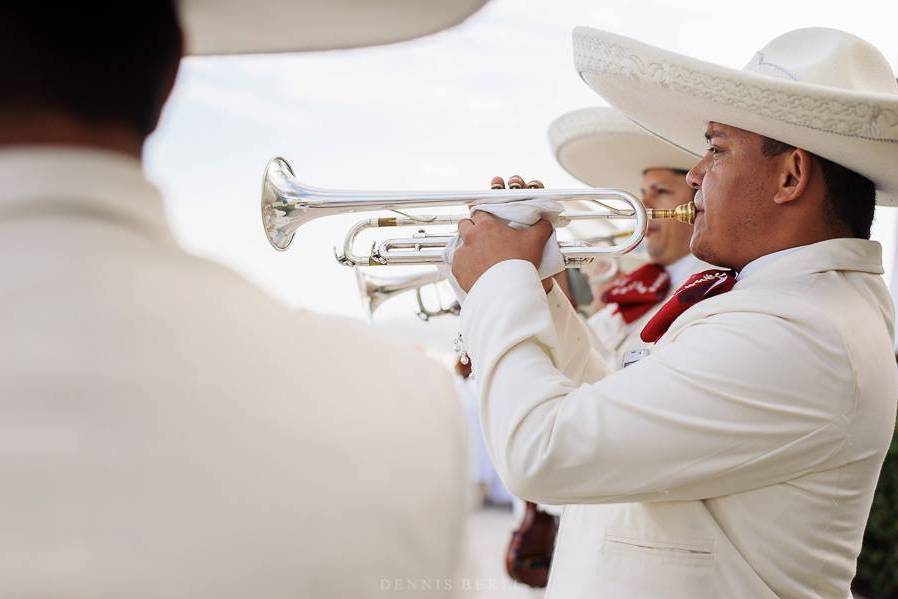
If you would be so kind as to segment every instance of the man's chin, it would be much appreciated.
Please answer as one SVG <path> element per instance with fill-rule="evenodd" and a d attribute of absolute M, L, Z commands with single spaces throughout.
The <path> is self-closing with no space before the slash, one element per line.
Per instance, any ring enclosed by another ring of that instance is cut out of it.
<path fill-rule="evenodd" d="M 701 235 L 694 234 L 690 240 L 689 249 L 691 254 L 700 260 L 707 262 L 711 253 L 709 249 L 702 239 Z"/>
<path fill-rule="evenodd" d="M 693 238 L 690 244 L 690 253 L 698 259 L 709 264 L 720 267 L 726 267 L 728 265 L 721 263 L 725 261 L 720 252 L 715 252 L 712 245 L 699 239 Z"/>

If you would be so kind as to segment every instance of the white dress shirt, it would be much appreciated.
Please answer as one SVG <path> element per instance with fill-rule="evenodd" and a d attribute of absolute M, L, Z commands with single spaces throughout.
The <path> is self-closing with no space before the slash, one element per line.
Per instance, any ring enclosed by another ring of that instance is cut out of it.
<path fill-rule="evenodd" d="M 743 267 L 736 275 L 736 280 L 738 281 L 744 278 L 753 271 L 763 267 L 765 265 L 775 261 L 780 258 L 799 250 L 802 246 L 797 246 L 799 247 L 790 248 L 771 253 L 757 258 Z"/>
<path fill-rule="evenodd" d="M 898 381 L 893 352 L 893 304 L 882 279 L 881 248 L 875 241 L 836 239 L 805 246 L 749 269 L 729 292 L 702 301 L 682 313 L 645 359 L 610 375 L 590 350 L 587 333 L 556 287 L 547 297 L 530 262 L 506 260 L 487 271 L 472 288 L 461 313 L 462 329 L 481 387 L 481 413 L 485 436 L 497 469 L 512 493 L 536 502 L 565 504 L 547 593 L 549 597 L 705 598 L 847 597 L 879 471 L 894 430 Z"/>
<path fill-rule="evenodd" d="M 176 245 L 165 220 L 161 198 L 133 158 L 113 153 L 56 148 L 0 150 L 0 302 L 3 332 L 0 352 L 0 597 L 85 598 L 213 598 L 379 597 L 398 585 L 444 584 L 454 571 L 460 546 L 466 483 L 464 419 L 447 372 L 416 351 L 384 341 L 364 325 L 347 319 L 288 310 L 226 268 L 188 255 Z"/>
<path fill-rule="evenodd" d="M 671 289 L 674 290 L 684 283 L 688 277 L 696 272 L 712 267 L 699 260 L 691 254 L 687 254 L 665 268 L 671 280 Z"/>

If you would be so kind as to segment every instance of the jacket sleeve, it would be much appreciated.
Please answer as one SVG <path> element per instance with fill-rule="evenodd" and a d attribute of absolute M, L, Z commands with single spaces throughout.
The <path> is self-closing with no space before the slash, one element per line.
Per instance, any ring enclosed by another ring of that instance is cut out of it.
<path fill-rule="evenodd" d="M 575 310 L 559 286 L 555 284 L 552 289 L 545 297 L 552 323 L 542 323 L 543 327 L 554 329 L 554 344 L 549 346 L 549 352 L 553 365 L 569 379 L 578 383 L 594 382 L 605 376 L 612 370 L 595 347 L 596 339 L 585 321 Z"/>
<path fill-rule="evenodd" d="M 498 472 L 513 494 L 543 503 L 600 503 L 711 498 L 785 481 L 824 466 L 845 440 L 845 429 L 856 394 L 853 377 L 845 361 L 841 340 L 810 341 L 807 333 L 764 313 L 724 313 L 698 320 L 679 331 L 674 341 L 655 348 L 650 357 L 591 384 L 566 375 L 586 371 L 555 366 L 576 363 L 562 343 L 535 269 L 526 261 L 506 261 L 491 268 L 475 285 L 464 304 L 461 327 L 480 381 L 483 430 Z"/>

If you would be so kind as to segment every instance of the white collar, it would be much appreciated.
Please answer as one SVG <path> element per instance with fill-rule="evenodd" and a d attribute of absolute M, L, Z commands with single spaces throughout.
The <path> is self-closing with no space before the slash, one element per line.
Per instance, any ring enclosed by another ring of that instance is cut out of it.
<path fill-rule="evenodd" d="M 677 288 L 693 273 L 698 262 L 697 258 L 691 254 L 687 254 L 669 265 L 665 267 L 668 274 L 670 276 L 672 288 Z"/>
<path fill-rule="evenodd" d="M 806 246 L 796 246 L 798 247 L 789 248 L 768 254 L 755 259 L 746 265 L 737 273 L 736 278 L 737 282 L 741 280 L 751 272 L 756 270 L 762 266 L 794 252 Z"/>
<path fill-rule="evenodd" d="M 161 241 L 175 242 L 166 221 L 161 194 L 144 176 L 139 159 L 122 153 L 75 146 L 0 146 L 0 220 L 56 214 L 76 214 L 88 218 L 110 220 Z"/>

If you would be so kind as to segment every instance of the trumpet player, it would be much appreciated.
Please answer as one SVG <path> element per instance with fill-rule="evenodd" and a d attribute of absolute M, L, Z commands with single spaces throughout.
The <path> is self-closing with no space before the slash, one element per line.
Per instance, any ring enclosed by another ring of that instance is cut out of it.
<path fill-rule="evenodd" d="M 4 3 L 0 13 L 0 275 L 3 281 L 0 401 L 0 595 L 7 597 L 129 597 L 133 598 L 370 597 L 415 584 L 440 597 L 450 590 L 463 526 L 465 469 L 464 422 L 448 372 L 415 351 L 386 342 L 363 325 L 344 319 L 288 310 L 229 270 L 189 255 L 178 246 L 166 221 L 161 196 L 142 172 L 141 153 L 173 86 L 185 42 L 177 9 L 188 15 L 189 42 L 215 53 L 251 51 L 254 24 L 258 51 L 291 51 L 344 39 L 347 46 L 399 39 L 438 28 L 434 15 L 454 23 L 477 3 L 439 2 L 439 10 L 421 10 L 421 2 L 352 3 L 364 28 L 340 29 L 340 4 L 315 8 L 317 23 L 308 19 L 308 2 L 215 3 L 160 1 L 125 4 L 55 5 Z M 289 24 L 290 36 L 271 34 L 270 14 Z"/>
<path fill-rule="evenodd" d="M 558 118 L 550 127 L 549 135 L 557 161 L 572 175 L 589 186 L 621 188 L 639 194 L 647 208 L 672 209 L 691 200 L 694 192 L 685 179 L 686 172 L 698 161 L 694 156 L 663 141 L 639 128 L 611 107 L 595 107 L 570 112 Z M 603 307 L 587 321 L 595 337 L 595 348 L 612 369 L 620 368 L 627 360 L 634 359 L 646 345 L 639 337 L 642 328 L 674 291 L 692 274 L 712 267 L 691 255 L 689 245 L 692 229 L 690 225 L 671 219 L 651 220 L 644 240 L 649 262 L 617 278 L 599 293 Z"/>
<path fill-rule="evenodd" d="M 671 209 L 690 201 L 694 192 L 685 180 L 686 171 L 697 163 L 695 157 L 652 136 L 634 125 L 614 109 L 605 106 L 573 111 L 558 118 L 550 127 L 549 136 L 557 160 L 570 174 L 589 186 L 621 188 L 639 194 L 647 208 Z M 600 292 L 603 308 L 588 318 L 587 324 L 594 335 L 593 347 L 611 369 L 620 368 L 647 345 L 639 337 L 641 329 L 679 285 L 689 276 L 711 267 L 690 254 L 691 225 L 670 219 L 651 221 L 644 240 L 650 262 L 617 278 Z M 562 276 L 556 276 L 555 282 L 569 299 Z M 550 506 L 542 506 L 546 511 L 557 511 Z M 539 581 L 545 586 L 545 577 Z"/>
<path fill-rule="evenodd" d="M 724 68 L 601 31 L 581 27 L 574 31 L 575 58 L 580 77 L 613 106 L 655 134 L 702 157 L 687 175 L 698 213 L 689 243 L 694 256 L 721 267 L 691 276 L 642 328 L 642 339 L 655 344 L 646 358 L 602 378 L 602 364 L 588 346 L 586 332 L 555 289 L 539 280 L 536 267 L 552 227 L 546 221 L 517 232 L 485 213 L 459 223 L 463 243 L 454 256 L 453 273 L 468 295 L 461 312 L 462 331 L 481 386 L 481 412 L 486 438 L 498 470 L 513 494 L 539 502 L 565 504 L 547 592 L 549 597 L 695 598 L 848 597 L 876 481 L 893 432 L 898 384 L 893 355 L 893 306 L 882 278 L 881 247 L 869 239 L 875 203 L 894 204 L 898 187 L 898 88 L 886 58 L 868 42 L 838 30 L 815 28 L 790 31 L 763 46 L 742 70 Z"/>

